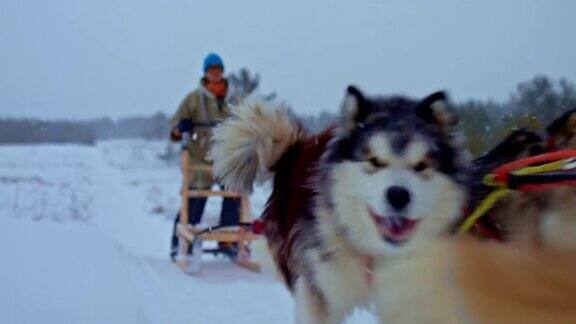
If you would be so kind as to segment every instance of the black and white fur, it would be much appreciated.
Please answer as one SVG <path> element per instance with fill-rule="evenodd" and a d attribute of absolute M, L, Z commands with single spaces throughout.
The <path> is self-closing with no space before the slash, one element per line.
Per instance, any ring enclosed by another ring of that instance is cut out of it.
<path fill-rule="evenodd" d="M 438 92 L 420 100 L 400 96 L 388 97 L 367 97 L 354 87 L 349 87 L 344 98 L 340 123 L 319 137 L 306 135 L 292 118 L 285 114 L 277 130 L 273 125 L 278 122 L 279 111 L 261 104 L 239 106 L 237 115 L 217 128 L 211 155 L 218 175 L 227 186 L 250 189 L 254 180 L 273 173 L 274 183 L 272 195 L 263 216 L 269 248 L 279 271 L 296 298 L 297 323 L 341 323 L 357 306 L 373 307 L 380 318 L 385 318 L 389 301 L 403 291 L 387 291 L 385 274 L 389 265 L 435 240 L 444 233 L 459 216 L 467 196 L 465 183 L 468 179 L 468 161 L 466 152 L 459 147 L 453 133 L 457 120 L 443 92 Z M 402 289 L 419 289 L 408 282 Z M 368 274 L 373 280 L 367 281 Z"/>

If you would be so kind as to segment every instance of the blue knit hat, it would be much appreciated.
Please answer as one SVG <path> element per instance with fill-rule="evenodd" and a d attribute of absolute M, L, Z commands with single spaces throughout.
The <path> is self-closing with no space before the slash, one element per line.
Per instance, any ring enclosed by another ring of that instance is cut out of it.
<path fill-rule="evenodd" d="M 204 58 L 203 67 L 203 71 L 206 72 L 210 67 L 214 66 L 218 66 L 222 68 L 224 71 L 224 65 L 223 61 L 219 55 L 215 53 L 210 53 Z"/>

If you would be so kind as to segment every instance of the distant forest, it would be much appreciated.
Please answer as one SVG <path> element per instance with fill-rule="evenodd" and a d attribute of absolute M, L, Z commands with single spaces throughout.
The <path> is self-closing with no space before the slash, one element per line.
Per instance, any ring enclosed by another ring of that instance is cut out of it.
<path fill-rule="evenodd" d="M 82 121 L 46 121 L 35 119 L 0 119 L 0 144 L 52 143 L 77 143 L 81 144 L 92 145 L 98 140 L 128 138 L 136 138 L 155 139 L 166 138 L 168 133 L 168 117 L 162 113 L 157 113 L 151 116 L 122 118 L 115 121 L 109 118 L 105 118 Z"/>
<path fill-rule="evenodd" d="M 36 119 L 0 119 L 0 144 L 64 143 L 73 143 L 89 145 L 93 145 L 99 140 L 137 138 L 150 139 L 167 139 L 169 132 L 169 117 L 163 113 L 159 112 L 151 116 L 132 117 L 115 120 L 105 118 L 82 121 L 47 121 Z M 318 115 L 306 116 L 301 118 L 305 127 L 312 131 L 316 131 L 335 121 L 336 115 L 324 112 Z"/>
<path fill-rule="evenodd" d="M 566 111 L 576 108 L 576 87 L 574 83 L 565 79 L 552 79 L 541 74 L 531 79 L 519 83 L 506 101 L 501 102 L 477 100 L 473 99 L 455 104 L 460 117 L 461 129 L 465 136 L 469 150 L 475 155 L 481 154 L 497 143 L 513 128 L 527 127 L 540 132 L 554 119 Z M 99 140 L 126 138 L 162 139 L 168 138 L 169 117 L 163 113 L 159 112 L 150 116 L 133 117 L 114 120 L 106 118 L 84 121 L 46 121 L 34 119 L 0 119 L 0 144 L 17 143 L 78 143 L 90 145 Z M 255 94 L 266 100 L 275 100 L 276 93 L 264 95 L 257 92 L 260 79 L 259 74 L 251 74 L 246 68 L 227 77 L 237 91 L 234 98 L 243 98 Z M 300 122 L 311 132 L 320 131 L 337 120 L 337 114 L 324 112 L 315 115 L 299 116 Z M 289 109 L 289 104 L 282 104 Z"/>
<path fill-rule="evenodd" d="M 148 116 L 143 116 L 123 118 L 116 120 L 109 118 L 104 118 L 81 121 L 49 121 L 31 118 L 20 119 L 16 118 L 0 118 L 0 144 L 62 143 L 76 143 L 88 145 L 92 145 L 99 140 L 131 138 L 158 139 L 167 139 L 169 132 L 169 116 L 161 112 Z M 231 96 L 237 100 L 249 96 L 259 87 L 260 75 L 251 73 L 244 68 L 230 74 L 226 77 L 236 90 Z M 271 100 L 275 95 L 262 96 Z"/>
<path fill-rule="evenodd" d="M 543 75 L 538 75 L 529 80 L 520 82 L 510 94 L 509 98 L 502 102 L 472 99 L 464 102 L 454 103 L 457 112 L 460 120 L 460 129 L 464 134 L 467 148 L 475 156 L 481 155 L 494 146 L 506 136 L 511 130 L 525 127 L 541 133 L 555 119 L 559 117 L 565 112 L 576 108 L 576 87 L 574 83 L 565 79 L 553 79 Z M 324 113 L 316 116 L 309 116 L 304 119 L 304 124 L 314 131 L 322 129 L 335 121 L 337 117 L 335 114 Z"/>

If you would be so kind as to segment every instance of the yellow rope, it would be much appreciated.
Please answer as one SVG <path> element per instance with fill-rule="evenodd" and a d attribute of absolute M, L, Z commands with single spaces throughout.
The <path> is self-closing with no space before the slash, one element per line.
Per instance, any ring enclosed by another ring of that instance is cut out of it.
<path fill-rule="evenodd" d="M 458 235 L 464 234 L 470 230 L 470 229 L 479 218 L 483 216 L 486 212 L 492 208 L 497 201 L 509 193 L 511 190 L 507 188 L 499 188 L 490 193 L 474 211 L 459 227 L 457 231 Z"/>
<path fill-rule="evenodd" d="M 562 170 L 566 166 L 569 161 L 567 158 L 562 160 L 556 161 L 541 165 L 536 166 L 532 166 L 524 167 L 512 173 L 518 175 L 526 175 L 553 171 Z"/>
<path fill-rule="evenodd" d="M 483 182 L 484 185 L 494 187 L 506 187 L 506 184 L 504 183 L 500 183 L 495 181 L 494 176 L 493 174 L 489 174 L 484 177 L 482 182 Z"/>
<path fill-rule="evenodd" d="M 493 174 L 489 174 L 484 177 L 483 182 L 485 185 L 498 188 L 489 194 L 478 206 L 471 215 L 467 217 L 465 221 L 460 225 L 457 231 L 457 234 L 464 234 L 469 231 L 476 221 L 485 214 L 502 198 L 512 191 L 508 187 L 506 183 L 502 183 L 495 181 Z M 525 175 L 541 173 L 561 170 L 568 166 L 575 159 L 565 159 L 556 161 L 536 166 L 532 166 L 524 167 L 513 172 L 514 175 Z"/>
<path fill-rule="evenodd" d="M 457 234 L 463 234 L 469 231 L 476 221 L 485 214 L 502 198 L 512 191 L 508 187 L 506 183 L 502 183 L 495 181 L 493 174 L 489 174 L 483 178 L 483 183 L 488 186 L 496 187 L 499 188 L 489 194 L 478 206 L 471 215 L 467 217 L 465 221 L 460 225 L 457 231 Z M 565 159 L 556 161 L 536 166 L 530 166 L 519 169 L 513 172 L 514 175 L 525 175 L 541 173 L 555 171 L 564 169 L 567 165 L 573 161 L 573 159 Z"/>

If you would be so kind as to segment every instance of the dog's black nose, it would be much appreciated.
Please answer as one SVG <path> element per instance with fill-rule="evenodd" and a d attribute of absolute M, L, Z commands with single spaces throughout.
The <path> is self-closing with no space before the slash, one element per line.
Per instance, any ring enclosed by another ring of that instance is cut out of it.
<path fill-rule="evenodd" d="M 400 211 L 406 207 L 410 201 L 410 194 L 408 190 L 403 187 L 397 186 L 391 186 L 387 191 L 386 196 L 390 204 L 395 210 Z"/>

